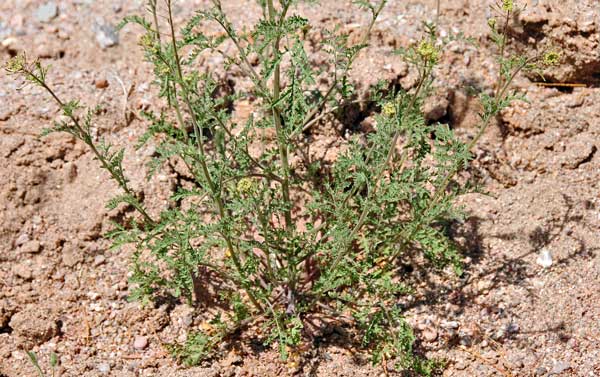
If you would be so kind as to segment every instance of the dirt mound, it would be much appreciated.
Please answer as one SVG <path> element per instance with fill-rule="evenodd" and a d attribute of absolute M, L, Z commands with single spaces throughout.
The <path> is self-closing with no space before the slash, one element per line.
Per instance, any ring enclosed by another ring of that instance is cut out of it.
<path fill-rule="evenodd" d="M 563 62 L 559 67 L 545 70 L 543 74 L 547 80 L 553 82 L 598 84 L 600 80 L 600 9 L 597 1 L 590 0 L 576 1 L 536 1 L 529 1 L 529 5 L 523 12 L 519 14 L 513 27 L 514 35 L 521 44 L 521 51 L 531 51 L 531 46 L 534 46 L 534 53 L 542 54 L 546 51 L 555 51 L 561 54 Z"/>

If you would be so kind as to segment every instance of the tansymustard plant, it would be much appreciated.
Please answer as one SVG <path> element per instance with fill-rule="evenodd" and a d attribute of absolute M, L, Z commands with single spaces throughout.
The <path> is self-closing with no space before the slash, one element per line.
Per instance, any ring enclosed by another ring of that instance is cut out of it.
<path fill-rule="evenodd" d="M 212 356 L 227 336 L 253 322 L 266 330 L 265 342 L 277 344 L 284 359 L 304 340 L 305 316 L 322 313 L 351 317 L 360 333 L 362 346 L 372 350 L 374 362 L 396 359 L 400 367 L 428 375 L 440 365 L 414 357 L 412 349 L 415 338 L 398 303 L 401 296 L 412 290 L 404 281 L 400 261 L 410 253 L 422 252 L 434 267 L 452 264 L 460 272 L 460 256 L 440 224 L 457 215 L 453 200 L 468 188 L 452 182 L 472 158 L 471 151 L 494 117 L 520 95 L 509 90 L 514 77 L 522 70 L 536 68 L 535 60 L 506 54 L 510 16 L 518 9 L 514 2 L 503 0 L 495 5 L 496 16 L 488 21 L 492 40 L 497 44 L 499 73 L 494 92 L 482 94 L 479 133 L 467 144 L 458 139 L 447 125 L 427 123 L 420 108 L 431 91 L 433 71 L 442 58 L 444 44 L 437 34 L 435 25 L 427 25 L 423 39 L 398 53 L 404 59 L 418 72 L 417 84 L 410 90 L 375 90 L 371 101 L 382 110 L 376 116 L 376 131 L 366 135 L 366 143 L 352 136 L 331 167 L 309 159 L 303 152 L 313 125 L 351 100 L 353 89 L 348 75 L 387 1 L 355 1 L 372 16 L 359 43 L 350 46 L 348 36 L 336 30 L 324 30 L 324 38 L 316 48 L 330 56 L 329 82 L 323 87 L 319 69 L 312 63 L 306 40 L 312 30 L 307 19 L 293 13 L 295 0 L 259 0 L 263 16 L 253 28 L 238 30 L 224 11 L 220 0 L 211 0 L 211 7 L 197 12 L 178 33 L 173 21 L 171 0 L 149 0 L 149 19 L 135 15 L 124 20 L 141 25 L 145 32 L 138 41 L 147 62 L 152 65 L 160 96 L 168 105 L 167 111 L 142 113 L 149 127 L 138 145 L 154 140 L 159 145 L 149 167 L 152 175 L 169 162 L 178 161 L 194 180 L 174 193 L 171 205 L 154 218 L 133 190 L 123 168 L 124 151 L 91 136 L 94 111 L 82 109 L 77 100 L 63 101 L 47 82 L 48 69 L 38 61 L 29 62 L 23 54 L 9 60 L 6 69 L 45 89 L 59 106 L 66 120 L 58 122 L 49 131 L 67 132 L 84 142 L 124 192 L 109 203 L 110 208 L 125 202 L 140 214 L 110 233 L 115 248 L 129 242 L 137 247 L 132 262 L 132 297 L 148 303 L 159 295 L 169 294 L 197 305 L 204 305 L 202 292 L 211 284 L 219 289 L 217 299 L 225 309 L 187 338 L 185 344 L 171 344 L 168 348 L 181 360 L 191 365 Z M 235 68 L 252 85 L 221 96 L 218 81 L 211 73 L 197 71 L 198 58 L 213 55 L 222 55 L 225 70 Z M 256 113 L 244 123 L 234 122 L 229 104 L 252 98 Z M 542 58 L 544 64 L 556 64 L 561 56 L 553 51 Z M 207 24 L 216 25 L 223 32 L 211 35 L 202 31 Z M 263 140 L 260 135 L 269 128 L 275 136 L 271 143 Z"/>

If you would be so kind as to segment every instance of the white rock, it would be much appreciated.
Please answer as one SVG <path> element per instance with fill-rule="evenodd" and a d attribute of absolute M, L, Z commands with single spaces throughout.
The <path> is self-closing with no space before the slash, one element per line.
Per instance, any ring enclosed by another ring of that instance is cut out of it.
<path fill-rule="evenodd" d="M 43 5 L 42 5 L 36 10 L 35 15 L 36 19 L 41 22 L 46 23 L 50 22 L 50 21 L 58 16 L 59 10 L 57 4 L 53 2 L 49 2 Z"/>
<path fill-rule="evenodd" d="M 30 241 L 30 239 L 29 234 L 25 233 L 22 233 L 15 241 L 16 246 L 20 246 Z"/>
<path fill-rule="evenodd" d="M 100 363 L 97 367 L 98 371 L 103 374 L 107 374 L 110 372 L 111 368 L 109 364 L 107 363 Z"/>
<path fill-rule="evenodd" d="M 460 325 L 459 322 L 455 321 L 444 321 L 441 325 L 443 328 L 448 329 L 458 329 Z"/>
<path fill-rule="evenodd" d="M 554 365 L 551 372 L 552 374 L 556 374 L 556 375 L 560 374 L 565 371 L 569 369 L 571 369 L 571 365 L 567 362 L 561 361 L 559 361 L 554 364 Z"/>
<path fill-rule="evenodd" d="M 93 29 L 96 35 L 96 40 L 102 49 L 105 49 L 119 44 L 119 37 L 118 32 L 115 27 L 109 24 L 102 21 L 96 23 Z"/>
<path fill-rule="evenodd" d="M 536 263 L 544 268 L 548 268 L 553 265 L 553 260 L 550 251 L 546 249 L 542 249 L 536 261 Z"/>

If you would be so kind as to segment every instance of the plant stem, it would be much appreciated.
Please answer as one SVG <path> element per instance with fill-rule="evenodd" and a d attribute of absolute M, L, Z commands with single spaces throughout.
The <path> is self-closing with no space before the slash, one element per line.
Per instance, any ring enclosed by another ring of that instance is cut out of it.
<path fill-rule="evenodd" d="M 287 138 L 284 132 L 282 124 L 281 114 L 276 104 L 280 100 L 281 82 L 281 71 L 280 64 L 277 63 L 274 70 L 272 89 L 272 114 L 275 126 L 278 144 L 279 154 L 282 166 L 283 173 L 282 180 L 282 193 L 286 208 L 284 213 L 286 224 L 286 229 L 289 230 L 293 227 L 291 212 L 292 204 L 290 198 L 289 180 L 290 172 L 288 157 L 288 153 Z M 274 7 L 273 0 L 267 0 L 269 17 L 272 22 L 276 22 L 276 12 Z M 279 53 L 280 43 L 279 35 L 273 42 L 272 50 L 273 58 L 276 59 Z M 285 16 L 282 13 L 282 18 Z"/>
<path fill-rule="evenodd" d="M 127 179 L 121 174 L 117 173 L 110 165 L 103 154 L 101 153 L 93 143 L 90 135 L 84 129 L 74 115 L 67 115 L 73 123 L 82 141 L 91 149 L 93 153 L 100 162 L 103 168 L 109 172 L 111 176 L 118 184 L 121 189 L 130 197 L 136 198 L 127 183 Z M 28 76 L 34 79 L 36 83 L 46 90 L 60 107 L 62 110 L 66 107 L 64 103 L 48 85 L 46 82 L 36 75 L 30 70 L 26 69 L 25 72 Z M 155 222 L 145 210 L 144 208 L 139 205 L 134 205 L 135 209 L 142 215 L 149 224 L 155 224 Z"/>
<path fill-rule="evenodd" d="M 336 88 L 338 84 L 337 77 L 323 96 L 319 104 L 308 113 L 305 117 L 300 128 L 304 130 L 309 122 L 321 111 L 326 104 L 329 98 Z M 381 1 L 377 8 L 373 12 L 371 21 L 365 32 L 365 33 L 359 45 L 365 45 L 368 41 L 375 23 L 388 0 L 381 0 Z M 343 77 L 347 75 L 354 61 L 358 57 L 358 52 L 349 57 L 347 64 L 341 75 Z"/>
<path fill-rule="evenodd" d="M 494 104 L 494 111 L 483 115 L 477 134 L 467 145 L 467 151 L 471 151 L 483 135 L 485 131 L 489 126 L 493 117 L 497 115 L 497 108 L 504 99 L 509 88 L 518 73 L 522 71 L 530 62 L 536 59 L 534 58 L 527 60 L 514 70 L 508 78 L 504 80 L 501 73 L 498 78 L 497 89 L 495 93 Z M 457 162 L 448 173 L 440 185 L 435 188 L 435 192 L 424 213 L 425 214 L 435 207 L 442 195 L 447 189 L 451 181 L 460 170 L 460 162 Z M 410 240 L 417 234 L 425 223 L 427 216 L 421 216 L 413 230 L 406 236 L 401 233 L 394 241 L 403 240 Z M 406 246 L 406 242 L 403 241 L 397 252 L 390 257 L 388 261 L 390 265 L 401 253 Z M 507 29 L 505 28 L 503 43 L 501 49 L 502 53 L 501 58 L 503 57 L 505 46 Z M 511 12 L 507 12 L 507 21 Z"/>
<path fill-rule="evenodd" d="M 158 19 L 157 8 L 157 0 L 149 0 L 150 8 L 153 18 L 154 23 L 156 30 L 156 37 L 159 44 L 161 43 L 161 38 Z"/>
<path fill-rule="evenodd" d="M 400 129 L 405 120 L 404 116 L 415 104 L 420 94 L 421 90 L 431 71 L 431 67 L 427 64 L 422 73 L 417 87 L 406 110 L 400 118 L 396 117 L 398 128 L 395 133 L 389 146 L 388 152 L 385 160 L 380 167 L 379 171 L 374 181 L 373 188 L 369 193 L 366 201 L 369 202 L 376 193 L 381 179 L 382 179 L 388 165 L 392 162 L 396 149 L 396 145 L 400 135 Z M 371 210 L 368 206 L 365 206 L 362 211 L 356 224 L 347 239 L 345 249 L 337 255 L 330 268 L 331 272 L 335 270 L 343 258 L 350 252 L 352 244 L 358 233 L 364 224 L 368 215 Z M 377 146 L 372 146 L 371 151 L 376 147 Z M 349 195 L 346 199 L 350 197 Z"/>
<path fill-rule="evenodd" d="M 283 172 L 281 186 L 282 194 L 285 207 L 284 211 L 285 223 L 285 228 L 290 233 L 293 229 L 293 222 L 291 212 L 293 205 L 290 198 L 290 189 L 289 184 L 290 170 L 288 158 L 288 146 L 287 137 L 283 128 L 281 114 L 278 108 L 277 104 L 280 98 L 281 84 L 281 68 L 279 63 L 277 63 L 274 70 L 271 102 L 273 121 L 274 121 L 280 158 Z M 290 3 L 284 6 L 278 21 L 274 5 L 273 0 L 267 0 L 269 18 L 271 22 L 278 22 L 277 26 L 280 27 L 284 19 Z M 291 297 L 295 297 L 295 291 L 297 279 L 297 272 L 296 265 L 288 260 L 288 288 L 292 293 Z M 281 39 L 279 35 L 273 40 L 272 51 L 272 58 L 276 60 L 279 53 Z"/>
<path fill-rule="evenodd" d="M 499 58 L 501 62 L 504 56 L 506 46 L 508 30 L 508 26 L 511 12 L 507 10 L 504 22 L 503 29 L 501 46 L 500 47 L 500 53 Z M 498 98 L 499 93 L 504 83 L 503 74 L 503 68 L 501 63 L 500 65 L 498 75 L 497 83 L 497 87 L 495 93 L 495 97 Z"/>
<path fill-rule="evenodd" d="M 250 75 L 253 82 L 262 92 L 267 93 L 269 92 L 264 81 L 256 71 L 250 62 L 246 50 L 242 46 L 238 37 L 229 25 L 231 24 L 223 11 L 220 0 L 212 0 L 213 4 L 219 12 L 219 17 L 215 17 L 214 20 L 221 26 L 238 51 L 246 67 L 244 71 Z M 220 50 L 218 52 L 224 55 Z"/>
<path fill-rule="evenodd" d="M 227 219 L 228 215 L 219 190 L 213 181 L 206 162 L 206 154 L 204 146 L 204 139 L 201 133 L 200 127 L 189 96 L 189 92 L 184 81 L 177 45 L 172 14 L 171 0 L 167 0 L 168 16 L 174 56 L 176 63 L 176 70 L 177 78 L 182 89 L 182 95 L 191 117 L 198 146 L 199 157 L 198 160 L 201 166 L 202 172 L 212 194 L 213 199 L 218 209 L 221 219 Z M 238 251 L 234 248 L 232 240 L 230 236 L 222 232 L 221 235 L 223 236 L 235 266 L 239 274 L 243 276 L 243 271 Z M 246 285 L 245 290 L 252 304 L 261 312 L 264 312 L 262 307 L 250 289 Z"/>

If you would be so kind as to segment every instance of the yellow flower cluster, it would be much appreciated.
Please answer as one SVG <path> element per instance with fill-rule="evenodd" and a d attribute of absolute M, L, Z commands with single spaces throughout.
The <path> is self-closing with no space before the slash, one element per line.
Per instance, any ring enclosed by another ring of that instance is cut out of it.
<path fill-rule="evenodd" d="M 164 76 L 169 74 L 171 71 L 171 69 L 166 65 L 162 65 L 158 68 L 158 72 L 159 74 Z"/>
<path fill-rule="evenodd" d="M 436 61 L 438 59 L 439 55 L 439 50 L 436 48 L 432 42 L 423 40 L 419 45 L 417 49 L 418 54 L 423 58 L 426 60 Z"/>
<path fill-rule="evenodd" d="M 194 81 L 194 76 L 191 74 L 185 74 L 183 78 L 186 84 L 192 84 Z"/>
<path fill-rule="evenodd" d="M 238 193 L 246 195 L 251 193 L 254 189 L 254 184 L 251 178 L 241 178 L 237 184 L 237 189 Z"/>
<path fill-rule="evenodd" d="M 388 102 L 383 106 L 382 111 L 383 115 L 390 117 L 396 114 L 396 109 L 395 105 L 391 102 Z"/>
<path fill-rule="evenodd" d="M 511 12 L 514 10 L 514 1 L 512 0 L 503 0 L 502 4 L 502 8 L 504 11 Z"/>
<path fill-rule="evenodd" d="M 142 47 L 147 51 L 155 54 L 159 52 L 160 51 L 159 46 L 156 41 L 155 36 L 151 33 L 146 33 L 138 40 L 138 44 Z"/>
<path fill-rule="evenodd" d="M 547 65 L 548 66 L 555 66 L 559 64 L 560 63 L 561 55 L 559 52 L 554 51 L 550 51 L 546 53 L 545 53 L 542 60 L 543 64 Z"/>

